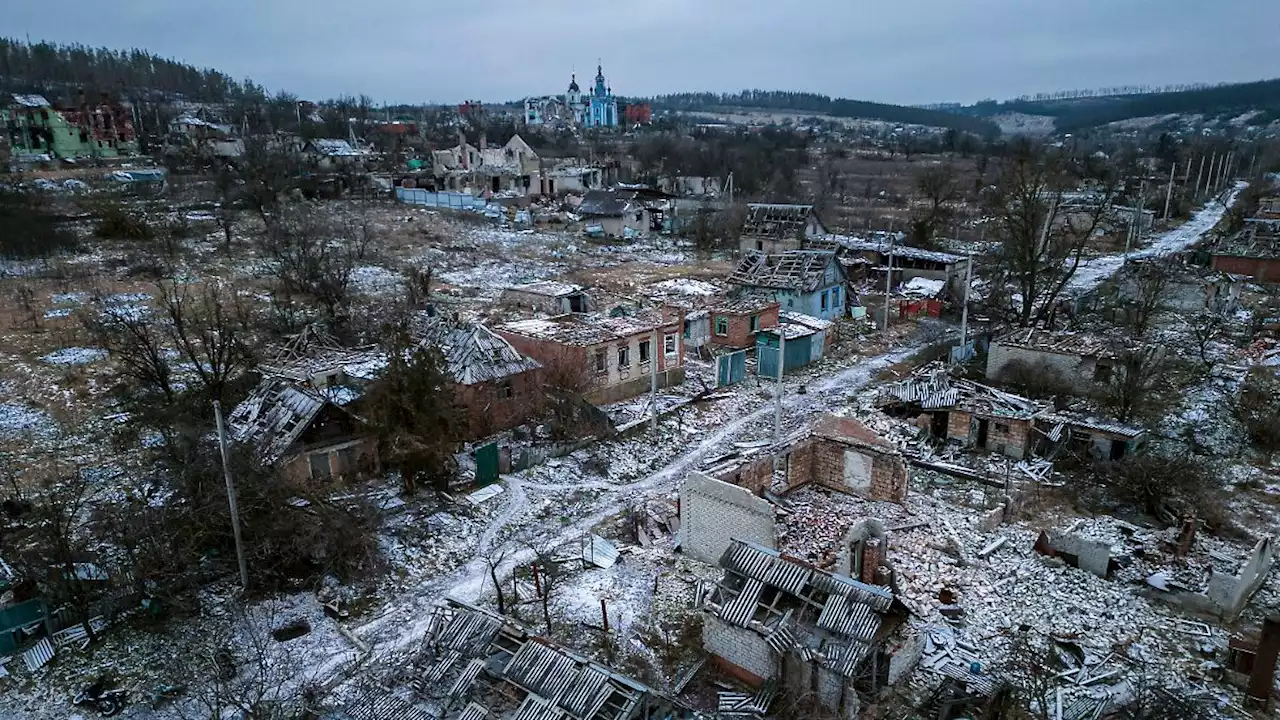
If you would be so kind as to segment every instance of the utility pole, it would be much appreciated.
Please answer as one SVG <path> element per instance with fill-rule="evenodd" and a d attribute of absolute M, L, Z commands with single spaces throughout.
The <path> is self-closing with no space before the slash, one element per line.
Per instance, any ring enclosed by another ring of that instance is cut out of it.
<path fill-rule="evenodd" d="M 1254 177 L 1256 169 L 1258 154 L 1256 149 L 1250 164 L 1250 168 L 1248 174 L 1248 178 Z"/>
<path fill-rule="evenodd" d="M 889 251 L 887 255 L 887 266 L 885 290 L 884 331 L 887 338 L 889 332 L 891 295 L 893 264 L 893 255 L 894 247 L 892 237 L 889 238 Z"/>
<path fill-rule="evenodd" d="M 973 253 L 969 251 L 968 256 L 964 293 L 964 298 L 962 308 L 961 347 L 964 348 L 967 342 L 967 320 L 972 274 Z"/>
<path fill-rule="evenodd" d="M 1205 194 L 1211 197 L 1214 184 L 1214 176 L 1217 165 L 1217 154 L 1216 151 L 1211 158 L 1208 176 L 1206 177 Z"/>
<path fill-rule="evenodd" d="M 1170 214 L 1171 203 L 1175 172 L 1176 168 L 1176 162 L 1171 167 L 1169 182 L 1167 188 L 1166 199 L 1163 216 L 1164 221 L 1168 222 Z"/>
<path fill-rule="evenodd" d="M 656 396 L 658 384 L 657 377 L 657 364 L 659 348 L 658 344 L 659 336 L 658 330 L 655 327 L 651 342 L 650 360 L 651 376 L 651 430 L 656 436 L 658 421 L 658 409 Z M 665 353 L 665 347 L 661 350 Z"/>
<path fill-rule="evenodd" d="M 214 400 L 214 406 L 221 458 L 223 466 L 228 498 L 235 545 L 237 554 L 242 590 L 247 592 L 248 582 L 247 566 L 244 551 L 235 493 L 228 458 L 228 449 L 224 422 L 219 400 Z"/>
<path fill-rule="evenodd" d="M 774 448 L 780 447 L 782 436 L 781 431 L 782 400 L 784 389 L 783 381 L 785 354 L 785 330 L 784 325 L 780 316 L 777 329 L 779 340 L 777 362 L 777 384 L 775 392 L 774 423 Z"/>
<path fill-rule="evenodd" d="M 1193 195 L 1193 199 L 1198 199 L 1200 194 L 1200 187 L 1204 169 L 1205 159 L 1202 154 L 1200 159 L 1199 168 L 1197 174 L 1197 178 Z"/>

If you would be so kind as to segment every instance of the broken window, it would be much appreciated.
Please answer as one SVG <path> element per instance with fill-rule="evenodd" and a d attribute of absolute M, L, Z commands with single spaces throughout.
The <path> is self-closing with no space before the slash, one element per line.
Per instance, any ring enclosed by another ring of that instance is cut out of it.
<path fill-rule="evenodd" d="M 729 323 L 727 317 L 719 316 L 715 318 L 715 334 L 718 336 L 727 336 Z"/>
<path fill-rule="evenodd" d="M 603 374 L 607 373 L 607 351 L 602 349 L 595 352 L 595 369 L 598 374 Z"/>
<path fill-rule="evenodd" d="M 328 453 L 317 453 L 309 455 L 309 462 L 311 478 L 316 479 L 328 479 L 332 476 L 329 457 Z"/>
<path fill-rule="evenodd" d="M 630 366 L 629 347 L 624 345 L 625 346 L 618 346 L 617 353 L 618 364 L 619 368 L 626 368 Z"/>
<path fill-rule="evenodd" d="M 675 334 L 666 334 L 664 337 L 664 351 L 666 355 L 673 355 L 677 354 L 677 340 Z"/>
<path fill-rule="evenodd" d="M 840 287 L 836 287 L 831 290 L 831 304 L 834 309 L 840 307 Z"/>
<path fill-rule="evenodd" d="M 514 391 L 512 383 L 510 379 L 505 379 L 498 385 L 498 397 L 502 399 L 511 399 L 514 395 Z"/>
<path fill-rule="evenodd" d="M 760 320 L 759 315 L 754 315 L 750 317 L 750 330 L 753 334 L 759 330 Z"/>
<path fill-rule="evenodd" d="M 996 432 L 1006 433 L 1010 433 L 1010 426 L 1006 424 L 997 422 L 994 425 Z"/>
<path fill-rule="evenodd" d="M 340 474 L 346 474 L 355 472 L 357 468 L 357 461 L 355 447 L 347 447 L 338 451 L 339 469 Z"/>
<path fill-rule="evenodd" d="M 824 311 L 828 309 L 828 294 L 826 291 L 822 291 L 820 298 L 820 308 Z"/>
<path fill-rule="evenodd" d="M 639 343 L 639 361 L 642 363 L 646 363 L 650 361 L 651 355 L 650 341 L 646 340 Z"/>

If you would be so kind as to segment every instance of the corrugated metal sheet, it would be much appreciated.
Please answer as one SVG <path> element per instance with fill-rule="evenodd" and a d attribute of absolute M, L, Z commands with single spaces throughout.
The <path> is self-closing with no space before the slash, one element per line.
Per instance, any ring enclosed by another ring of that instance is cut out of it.
<path fill-rule="evenodd" d="M 230 432 L 235 441 L 254 443 L 265 462 L 271 463 L 283 456 L 316 417 L 325 405 L 325 400 L 317 394 L 298 387 L 291 381 L 278 377 L 265 377 L 245 401 L 239 404 L 227 419 Z"/>
<path fill-rule="evenodd" d="M 487 709 L 474 702 L 467 705 L 465 709 L 459 715 L 457 720 L 486 720 L 489 716 Z"/>
<path fill-rule="evenodd" d="M 470 693 L 472 685 L 486 664 L 483 659 L 472 659 L 455 679 L 449 690 L 449 696 L 452 698 L 463 697 Z"/>
<path fill-rule="evenodd" d="M 874 638 L 881 625 L 880 615 L 869 605 L 833 593 L 824 606 L 817 622 L 818 627 L 829 630 L 837 634 L 868 642 Z"/>
<path fill-rule="evenodd" d="M 794 290 L 804 292 L 812 292 L 823 286 L 828 265 L 839 266 L 832 251 L 795 250 L 776 254 L 752 253 L 744 256 L 728 279 L 729 283 L 748 288 L 760 288 L 774 290 Z"/>
<path fill-rule="evenodd" d="M 575 717 L 588 718 L 594 716 L 612 692 L 609 682 L 609 677 L 603 672 L 591 666 L 586 666 L 581 671 L 572 686 L 561 700 L 559 704 Z"/>
<path fill-rule="evenodd" d="M 822 651 L 825 658 L 823 665 L 846 678 L 855 676 L 859 668 L 870 652 L 870 646 L 857 641 L 850 641 L 846 643 L 834 643 L 824 644 Z"/>
<path fill-rule="evenodd" d="M 486 654 L 489 645 L 502 627 L 502 623 L 498 620 L 482 613 L 466 612 L 456 612 L 451 617 L 442 620 L 439 632 L 434 639 L 434 644 L 459 651 L 469 656 L 480 656 Z"/>
<path fill-rule="evenodd" d="M 835 595 L 839 595 L 870 605 L 879 612 L 887 611 L 893 603 L 893 597 L 892 592 L 885 588 L 865 584 L 851 578 L 833 575 L 828 573 L 815 573 L 812 583 L 817 590 Z"/>
<path fill-rule="evenodd" d="M 504 675 L 507 679 L 543 697 L 557 701 L 568 689 L 578 675 L 578 662 L 558 650 L 535 639 L 531 639 L 523 645 L 507 665 Z"/>
<path fill-rule="evenodd" d="M 423 679 L 426 683 L 433 684 L 441 681 L 462 657 L 462 654 L 456 650 L 446 649 L 431 663 L 423 673 Z"/>
<path fill-rule="evenodd" d="M 604 569 L 609 569 L 616 563 L 620 555 L 616 546 L 607 540 L 595 534 L 591 534 L 583 547 L 582 554 L 583 560 Z"/>
<path fill-rule="evenodd" d="M 754 614 L 758 603 L 760 594 L 764 586 L 760 580 L 752 578 L 747 580 L 741 593 L 735 598 L 724 605 L 721 610 L 720 617 L 728 623 L 741 627 L 746 627 Z"/>
<path fill-rule="evenodd" d="M 48 638 L 41 638 L 36 645 L 30 648 L 23 653 L 23 659 L 28 671 L 34 672 L 42 667 L 52 660 L 55 654 L 53 646 Z"/>
<path fill-rule="evenodd" d="M 433 716 L 405 699 L 387 690 L 367 692 L 357 699 L 344 705 L 343 712 L 353 720 L 434 720 Z"/>
<path fill-rule="evenodd" d="M 460 325 L 450 323 L 437 316 L 418 315 L 414 317 L 413 328 L 415 338 L 424 345 L 438 349 L 444 358 L 449 375 L 458 383 L 469 385 L 509 377 L 540 368 L 538 361 L 520 354 L 508 341 L 479 324 Z"/>

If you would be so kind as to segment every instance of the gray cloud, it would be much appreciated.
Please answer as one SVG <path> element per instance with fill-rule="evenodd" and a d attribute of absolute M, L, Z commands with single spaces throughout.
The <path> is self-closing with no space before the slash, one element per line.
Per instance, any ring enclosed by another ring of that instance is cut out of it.
<path fill-rule="evenodd" d="M 876 5 L 858 0 L 656 0 L 628 3 L 551 0 L 492 0 L 487 3 L 430 2 L 352 3 L 345 0 L 96 0 L 6 0 L 2 33 L 68 43 L 142 48 L 313 98 L 365 93 L 382 102 L 504 100 L 563 91 L 572 70 L 589 81 L 599 59 L 616 94 L 647 95 L 690 90 L 793 89 L 882 102 L 915 103 L 1003 98 L 1034 92 L 1119 85 L 1253 80 L 1280 75 L 1275 33 L 1280 26 L 1280 4 L 1271 0 L 902 0 Z"/>

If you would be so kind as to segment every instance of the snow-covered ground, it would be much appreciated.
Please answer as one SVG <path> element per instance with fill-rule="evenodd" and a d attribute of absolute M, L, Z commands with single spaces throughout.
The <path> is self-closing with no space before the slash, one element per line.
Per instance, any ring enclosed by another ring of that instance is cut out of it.
<path fill-rule="evenodd" d="M 1083 261 L 1067 285 L 1067 290 L 1077 292 L 1092 289 L 1119 270 L 1128 259 L 1136 259 L 1165 256 L 1188 248 L 1200 241 L 1205 234 L 1219 223 L 1238 195 L 1248 184 L 1243 182 L 1237 184 L 1226 196 L 1224 201 L 1213 200 L 1200 210 L 1186 223 L 1155 238 L 1148 247 L 1125 254 L 1106 255 Z"/>

